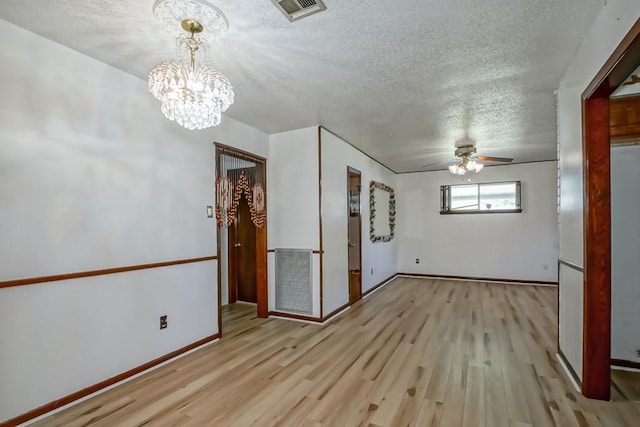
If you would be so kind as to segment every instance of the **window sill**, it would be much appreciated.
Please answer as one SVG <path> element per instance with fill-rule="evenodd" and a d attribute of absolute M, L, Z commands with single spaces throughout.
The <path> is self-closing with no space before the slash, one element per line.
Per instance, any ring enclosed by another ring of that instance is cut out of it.
<path fill-rule="evenodd" d="M 507 210 L 485 210 L 463 211 L 440 211 L 440 215 L 458 215 L 479 214 L 493 214 L 516 213 L 520 213 L 524 210 L 520 209 L 511 209 Z"/>

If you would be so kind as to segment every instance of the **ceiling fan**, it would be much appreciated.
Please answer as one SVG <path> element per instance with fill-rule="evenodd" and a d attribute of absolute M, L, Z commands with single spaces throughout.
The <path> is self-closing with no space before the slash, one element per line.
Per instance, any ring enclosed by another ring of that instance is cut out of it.
<path fill-rule="evenodd" d="M 462 175 L 472 171 L 477 173 L 484 167 L 484 163 L 480 163 L 477 161 L 492 162 L 497 162 L 508 163 L 513 161 L 512 158 L 485 156 L 476 156 L 476 147 L 473 145 L 464 145 L 458 147 L 455 151 L 455 156 L 459 159 L 458 163 L 449 166 L 448 168 L 451 173 L 458 175 Z"/>

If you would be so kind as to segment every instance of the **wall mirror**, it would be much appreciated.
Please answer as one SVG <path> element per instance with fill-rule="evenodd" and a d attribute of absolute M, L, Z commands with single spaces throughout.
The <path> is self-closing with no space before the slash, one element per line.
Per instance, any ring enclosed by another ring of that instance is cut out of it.
<path fill-rule="evenodd" d="M 392 188 L 380 182 L 370 181 L 370 240 L 373 242 L 386 242 L 394 238 L 395 220 L 395 194 Z"/>

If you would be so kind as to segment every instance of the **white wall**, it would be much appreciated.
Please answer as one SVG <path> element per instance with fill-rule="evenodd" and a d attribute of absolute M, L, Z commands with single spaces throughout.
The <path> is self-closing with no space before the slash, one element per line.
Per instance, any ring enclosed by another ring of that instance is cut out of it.
<path fill-rule="evenodd" d="M 547 162 L 486 167 L 478 174 L 462 177 L 455 176 L 448 171 L 443 171 L 403 174 L 397 176 L 398 198 L 398 271 L 406 273 L 436 274 L 523 280 L 557 281 L 557 250 L 558 242 L 557 219 L 557 162 Z M 440 215 L 440 185 L 468 184 L 467 178 L 473 183 L 508 181 L 522 181 L 522 213 L 461 215 Z"/>
<path fill-rule="evenodd" d="M 640 9 L 637 0 L 608 0 L 585 37 L 571 65 L 560 84 L 558 92 L 558 137 L 560 152 L 561 194 L 560 231 L 560 259 L 583 268 L 583 212 L 581 95 L 640 15 Z M 583 304 L 582 280 L 561 281 L 559 290 L 561 303 L 560 320 L 560 347 L 577 373 L 581 376 L 582 356 L 582 348 L 572 348 L 581 344 L 574 337 L 583 335 L 583 325 L 582 310 L 577 307 Z M 561 264 L 561 271 L 571 268 Z"/>
<path fill-rule="evenodd" d="M 612 315 L 611 358 L 640 362 L 640 356 L 637 352 L 640 348 L 640 283 L 640 226 L 637 216 L 640 211 L 640 199 L 637 192 L 640 187 L 640 170 L 637 166 L 640 162 L 640 145 L 611 147 L 611 213 L 612 217 L 611 230 L 611 257 Z"/>
<path fill-rule="evenodd" d="M 0 46 L 1 79 L 0 116 L 0 281 L 216 255 L 215 219 L 206 219 L 205 205 L 214 205 L 214 140 L 268 157 L 268 137 L 263 133 L 225 116 L 219 128 L 192 133 L 163 118 L 158 102 L 147 91 L 146 82 L 0 20 L 0 37 L 12 43 Z M 216 261 L 197 263 L 34 285 L 0 289 L 0 422 L 60 397 L 127 370 L 217 332 L 217 304 Z M 159 331 L 159 315 L 168 314 L 169 329 Z"/>
<path fill-rule="evenodd" d="M 320 249 L 319 224 L 318 145 L 318 128 L 316 126 L 269 135 L 269 151 L 267 199 L 268 207 L 268 249 L 307 249 L 316 251 Z M 313 295 L 312 312 L 313 317 L 321 317 L 320 308 L 320 281 L 319 254 L 313 254 Z M 269 310 L 275 310 L 275 253 L 268 253 L 269 291 Z"/>
<path fill-rule="evenodd" d="M 196 263 L 18 287 L 0 289 L 0 333 L 2 350 L 0 354 L 0 420 L 8 419 L 145 363 L 217 332 L 217 312 L 215 280 L 217 266 L 215 262 Z M 168 315 L 168 329 L 160 331 L 159 326 L 160 315 Z"/>
<path fill-rule="evenodd" d="M 369 182 L 373 180 L 385 183 L 396 190 L 396 175 L 322 127 L 321 131 L 322 181 L 322 195 L 323 247 L 324 251 L 323 266 L 323 315 L 327 315 L 341 306 L 348 303 L 348 190 L 347 167 L 351 166 L 361 172 L 362 240 L 362 291 L 366 291 L 397 272 L 396 265 L 396 241 L 372 243 L 369 238 Z"/>
<path fill-rule="evenodd" d="M 582 358 L 583 340 L 583 336 L 581 329 L 576 334 L 576 325 L 572 322 L 578 319 L 583 319 L 583 306 L 582 302 L 583 294 L 583 274 L 579 271 L 561 264 L 559 278 L 560 282 L 559 289 L 559 312 L 561 317 L 558 328 L 560 349 L 572 367 L 577 376 L 581 381 L 582 377 L 583 360 Z M 572 319 L 572 321 L 566 321 L 567 318 Z"/>

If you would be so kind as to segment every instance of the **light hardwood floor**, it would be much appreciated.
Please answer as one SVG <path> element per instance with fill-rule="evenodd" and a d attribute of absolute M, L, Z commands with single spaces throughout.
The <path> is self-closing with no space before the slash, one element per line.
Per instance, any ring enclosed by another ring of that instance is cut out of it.
<path fill-rule="evenodd" d="M 640 426 L 640 402 L 624 401 L 603 402 L 587 400 L 575 392 L 556 361 L 557 295 L 556 288 L 455 281 L 399 278 L 355 305 L 339 318 L 323 326 L 276 319 L 258 319 L 246 310 L 227 313 L 236 320 L 229 323 L 222 341 L 37 423 L 42 426 L 228 426 L 477 426 Z"/>
<path fill-rule="evenodd" d="M 632 372 L 625 370 L 613 369 L 611 378 L 612 382 L 612 400 L 631 400 L 640 401 L 640 372 Z M 639 421 L 638 425 L 640 425 Z"/>

